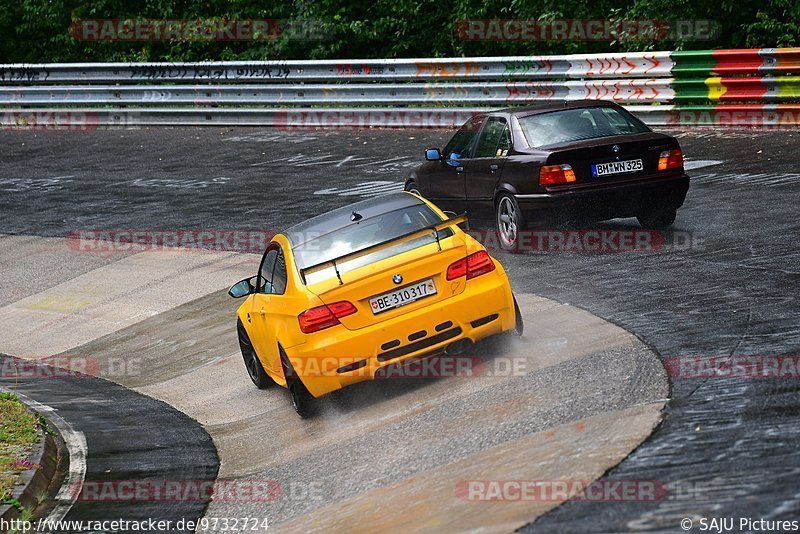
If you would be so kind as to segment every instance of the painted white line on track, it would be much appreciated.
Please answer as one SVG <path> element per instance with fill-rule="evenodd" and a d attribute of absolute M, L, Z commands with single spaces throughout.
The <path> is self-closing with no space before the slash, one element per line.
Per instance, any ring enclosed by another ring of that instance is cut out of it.
<path fill-rule="evenodd" d="M 18 397 L 23 399 L 25 403 L 35 410 L 46 415 L 47 422 L 56 427 L 66 444 L 69 454 L 69 473 L 55 498 L 57 504 L 48 516 L 47 521 L 58 521 L 64 518 L 71 508 L 81 492 L 86 473 L 86 460 L 88 449 L 84 433 L 76 430 L 51 407 L 40 403 L 18 392 L 13 393 Z"/>
<path fill-rule="evenodd" d="M 376 196 L 394 191 L 401 191 L 404 185 L 402 182 L 384 181 L 373 181 L 360 183 L 348 188 L 340 188 L 334 187 L 315 191 L 313 195 L 361 196 Z"/>
<path fill-rule="evenodd" d="M 723 163 L 723 161 L 717 160 L 689 160 L 684 163 L 684 169 L 688 171 L 710 166 L 717 165 Z"/>

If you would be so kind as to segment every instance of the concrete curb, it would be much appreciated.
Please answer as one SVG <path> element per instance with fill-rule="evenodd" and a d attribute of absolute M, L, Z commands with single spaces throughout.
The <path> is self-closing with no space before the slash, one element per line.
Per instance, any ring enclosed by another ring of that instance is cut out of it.
<path fill-rule="evenodd" d="M 21 515 L 21 510 L 28 509 L 32 511 L 38 508 L 53 480 L 59 464 L 59 448 L 53 433 L 57 431 L 48 425 L 46 429 L 39 426 L 40 439 L 26 460 L 37 467 L 23 471 L 13 489 L 11 498 L 19 501 L 19 507 L 8 504 L 0 505 L 0 519 L 5 520 L 18 519 Z M 43 415 L 31 408 L 21 397 L 20 402 L 24 404 L 31 413 L 43 419 Z"/>

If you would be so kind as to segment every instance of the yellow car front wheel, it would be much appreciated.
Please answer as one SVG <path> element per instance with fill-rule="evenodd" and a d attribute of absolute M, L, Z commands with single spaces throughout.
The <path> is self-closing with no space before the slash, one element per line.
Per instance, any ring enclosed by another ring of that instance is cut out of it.
<path fill-rule="evenodd" d="M 237 321 L 237 330 L 239 341 L 240 349 L 246 369 L 251 380 L 259 389 L 265 389 L 274 381 L 268 376 L 256 354 L 255 350 L 241 321 Z"/>

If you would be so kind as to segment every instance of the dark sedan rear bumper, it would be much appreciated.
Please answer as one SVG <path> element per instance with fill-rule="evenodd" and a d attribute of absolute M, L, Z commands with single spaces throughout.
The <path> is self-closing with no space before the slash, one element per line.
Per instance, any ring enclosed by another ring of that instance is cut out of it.
<path fill-rule="evenodd" d="M 679 209 L 684 201 L 689 187 L 690 179 L 687 174 L 675 176 L 662 178 L 652 178 L 612 184 L 607 184 L 533 194 L 519 194 L 515 196 L 528 223 L 537 224 L 564 222 L 602 220 L 620 217 L 632 217 L 655 207 Z"/>

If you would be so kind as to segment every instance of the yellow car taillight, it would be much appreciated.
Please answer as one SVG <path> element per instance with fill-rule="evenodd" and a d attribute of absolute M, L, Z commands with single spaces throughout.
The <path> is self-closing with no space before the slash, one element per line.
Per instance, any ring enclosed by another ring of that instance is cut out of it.
<path fill-rule="evenodd" d="M 466 275 L 468 280 L 495 270 L 495 265 L 489 254 L 485 251 L 479 251 L 470 255 L 451 264 L 447 270 L 446 279 L 449 281 Z"/>
<path fill-rule="evenodd" d="M 682 168 L 684 165 L 684 161 L 682 151 L 679 149 L 661 152 L 658 164 L 658 170 L 661 171 L 677 168 Z"/>
<path fill-rule="evenodd" d="M 576 182 L 576 177 L 572 167 L 568 164 L 561 164 L 559 165 L 541 166 L 539 174 L 539 181 L 540 185 L 549 185 Z"/>
<path fill-rule="evenodd" d="M 340 301 L 327 305 L 319 306 L 305 311 L 298 316 L 300 328 L 303 333 L 312 333 L 340 324 L 340 318 L 356 313 L 357 309 L 353 304 L 347 301 Z"/>

